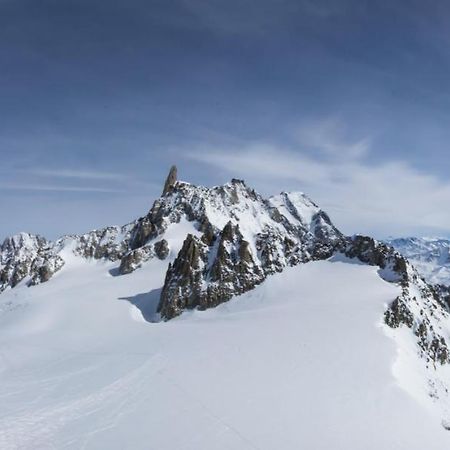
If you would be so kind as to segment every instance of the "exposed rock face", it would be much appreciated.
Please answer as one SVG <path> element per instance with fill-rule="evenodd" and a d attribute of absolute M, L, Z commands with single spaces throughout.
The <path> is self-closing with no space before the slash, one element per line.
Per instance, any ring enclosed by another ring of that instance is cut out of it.
<path fill-rule="evenodd" d="M 28 277 L 28 285 L 35 285 L 47 281 L 64 266 L 65 262 L 62 253 L 67 247 L 75 255 L 86 258 L 105 259 L 112 261 L 120 260 L 129 250 L 129 243 L 131 236 L 131 231 L 135 224 L 130 224 L 123 227 L 109 227 L 99 230 L 95 230 L 83 235 L 75 235 L 65 236 L 54 242 L 47 241 L 45 238 L 24 233 L 19 234 L 6 239 L 0 247 L 0 292 L 8 287 L 14 288 L 20 282 Z"/>
<path fill-rule="evenodd" d="M 281 271 L 287 266 L 331 256 L 336 249 L 344 244 L 345 238 L 332 224 L 327 215 L 304 195 L 284 193 L 266 200 L 239 180 L 233 180 L 230 184 L 210 189 L 188 186 L 178 183 L 172 194 L 166 200 L 170 205 L 174 205 L 173 196 L 179 196 L 183 201 L 175 203 L 181 208 L 180 213 L 197 222 L 203 234 L 198 238 L 189 234 L 173 265 L 169 266 L 161 296 L 159 310 L 163 318 L 170 319 L 187 308 L 197 307 L 203 309 L 215 306 L 253 288 L 271 274 Z M 159 205 L 158 212 L 165 209 L 163 205 Z M 190 267 L 188 262 L 195 262 L 195 266 Z"/>
<path fill-rule="evenodd" d="M 122 257 L 120 262 L 119 271 L 122 275 L 131 273 L 135 270 L 142 266 L 142 264 L 150 259 L 155 256 L 155 251 L 153 246 L 149 245 L 146 245 L 139 248 L 132 250 Z"/>
<path fill-rule="evenodd" d="M 445 308 L 449 311 L 450 311 L 450 287 L 445 285 L 438 284 L 433 287 L 438 291 L 438 295 L 441 302 L 443 302 Z"/>
<path fill-rule="evenodd" d="M 408 264 L 407 273 L 407 281 L 403 285 L 401 295 L 394 300 L 385 313 L 385 323 L 392 328 L 397 328 L 404 325 L 411 329 L 417 338 L 417 342 L 427 362 L 444 364 L 450 362 L 450 355 L 446 339 L 444 337 L 441 324 L 447 319 L 448 312 L 441 302 L 435 289 L 427 284 L 419 278 L 415 278 L 417 274 L 414 268 Z"/>
<path fill-rule="evenodd" d="M 378 266 L 380 269 L 379 273 L 381 277 L 387 281 L 392 282 L 406 283 L 407 279 L 407 263 L 406 259 L 392 248 L 385 244 L 377 241 L 372 238 L 366 236 L 356 235 L 347 239 L 343 252 L 347 257 L 353 258 L 357 258 L 362 262 L 369 265 Z"/>
<path fill-rule="evenodd" d="M 56 242 L 56 247 L 61 248 L 68 244 L 74 245 L 74 254 L 87 258 L 102 259 L 107 259 L 111 261 L 115 261 L 122 258 L 129 249 L 130 245 L 131 231 L 134 225 L 130 224 L 122 227 L 116 226 L 107 227 L 99 230 L 92 231 L 83 235 L 67 236 L 62 238 Z"/>
<path fill-rule="evenodd" d="M 162 239 L 162 240 L 155 243 L 154 246 L 155 252 L 157 257 L 161 260 L 163 260 L 167 258 L 169 254 L 169 247 L 168 242 L 164 239 Z"/>
<path fill-rule="evenodd" d="M 35 285 L 48 280 L 57 271 L 64 265 L 64 260 L 52 251 L 50 243 L 40 236 L 31 235 L 26 233 L 21 233 L 6 239 L 0 247 L 0 292 L 9 287 L 14 287 L 27 278 L 28 285 Z"/>
<path fill-rule="evenodd" d="M 402 292 L 391 304 L 385 312 L 385 323 L 392 328 L 397 328 L 404 325 L 411 329 L 416 337 L 419 348 L 426 360 L 434 364 L 438 363 L 442 364 L 450 362 L 450 355 L 446 340 L 443 335 L 441 324 L 447 317 L 448 307 L 445 302 L 445 298 L 440 294 L 439 289 L 429 285 L 421 278 L 417 271 L 405 258 L 392 248 L 371 238 L 362 236 L 357 236 L 349 238 L 343 253 L 350 257 L 355 257 L 366 264 L 378 266 L 380 276 L 387 281 L 397 283 L 402 287 Z"/>
<path fill-rule="evenodd" d="M 139 268 L 144 263 L 152 258 L 156 257 L 162 260 L 166 259 L 169 254 L 169 247 L 166 240 L 162 239 L 154 244 L 148 244 L 132 250 L 126 253 L 120 260 L 119 272 L 122 274 L 128 274 Z"/>
<path fill-rule="evenodd" d="M 57 272 L 64 266 L 65 262 L 59 255 L 55 255 L 51 253 L 44 254 L 38 256 L 33 262 L 30 273 L 31 276 L 30 285 L 34 285 L 46 282 Z"/>
<path fill-rule="evenodd" d="M 177 166 L 173 165 L 170 170 L 164 185 L 162 196 L 163 196 L 170 192 L 171 189 L 175 186 L 177 179 Z"/>
<path fill-rule="evenodd" d="M 188 234 L 178 255 L 173 264 L 169 265 L 159 307 L 159 312 L 166 318 L 173 317 L 179 314 L 182 310 L 200 305 L 202 273 L 206 257 L 205 246 L 199 239 L 192 235 Z"/>
<path fill-rule="evenodd" d="M 130 245 L 129 243 L 130 250 L 134 250 L 138 248 L 143 246 L 150 238 L 156 235 L 156 230 L 153 223 L 149 217 L 145 217 L 138 219 L 131 232 Z"/>
<path fill-rule="evenodd" d="M 179 254 L 172 265 L 168 269 L 159 307 L 159 311 L 164 318 L 171 318 L 181 313 L 183 309 L 197 307 L 204 309 L 215 306 L 230 299 L 233 295 L 237 295 L 251 289 L 264 280 L 265 275 L 260 266 L 255 264 L 248 242 L 244 240 L 238 226 L 228 222 L 215 239 L 216 244 L 210 246 L 201 239 L 188 235 Z"/>

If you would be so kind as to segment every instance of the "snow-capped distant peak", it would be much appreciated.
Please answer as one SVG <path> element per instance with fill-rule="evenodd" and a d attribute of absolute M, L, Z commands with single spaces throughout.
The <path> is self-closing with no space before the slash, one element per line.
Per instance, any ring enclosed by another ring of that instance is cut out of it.
<path fill-rule="evenodd" d="M 428 237 L 409 237 L 405 238 L 387 239 L 387 243 L 391 245 L 413 263 L 422 276 L 431 283 L 436 284 L 450 285 L 450 240 L 444 238 Z"/>

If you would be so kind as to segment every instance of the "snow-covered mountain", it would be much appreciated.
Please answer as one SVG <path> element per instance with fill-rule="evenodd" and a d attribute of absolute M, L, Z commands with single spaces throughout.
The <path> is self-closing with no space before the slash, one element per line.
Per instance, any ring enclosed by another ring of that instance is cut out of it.
<path fill-rule="evenodd" d="M 53 242 L 25 233 L 6 239 L 0 249 L 0 375 L 0 448 L 34 449 L 47 448 L 219 449 L 378 448 L 443 448 L 450 443 L 449 362 L 450 325 L 447 302 L 439 290 L 425 282 L 410 262 L 389 246 L 364 236 L 345 237 L 332 223 L 327 214 L 302 193 L 285 193 L 266 199 L 238 179 L 219 187 L 208 188 L 178 181 L 175 167 L 171 169 L 161 196 L 146 215 L 122 227 L 110 227 L 78 236 L 65 236 Z"/>
<path fill-rule="evenodd" d="M 425 237 L 421 238 L 417 237 L 411 237 L 407 238 L 388 239 L 387 243 L 392 246 L 412 262 L 422 276 L 429 282 L 435 284 L 441 284 L 446 286 L 450 286 L 450 241 L 446 239 Z"/>

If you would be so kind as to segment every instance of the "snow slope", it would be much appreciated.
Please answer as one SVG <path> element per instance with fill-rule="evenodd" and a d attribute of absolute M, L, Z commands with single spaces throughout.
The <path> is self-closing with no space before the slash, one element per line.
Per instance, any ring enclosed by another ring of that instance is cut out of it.
<path fill-rule="evenodd" d="M 450 446 L 450 435 L 436 419 L 433 405 L 419 389 L 423 379 L 413 380 L 404 369 L 418 356 L 399 355 L 397 345 L 401 338 L 415 346 L 411 333 L 389 329 L 382 323 L 385 307 L 400 293 L 400 288 L 381 279 L 375 267 L 345 262 L 319 261 L 292 267 L 269 278 L 255 289 L 215 308 L 203 312 L 190 311 L 168 322 L 149 323 L 157 303 L 168 261 L 153 259 L 131 275 L 115 276 L 118 262 L 92 261 L 71 255 L 52 281 L 27 289 L 25 283 L 0 295 L 0 449 L 59 449 L 207 450 L 390 449 L 442 449 Z M 178 250 L 171 248 L 170 262 Z"/>

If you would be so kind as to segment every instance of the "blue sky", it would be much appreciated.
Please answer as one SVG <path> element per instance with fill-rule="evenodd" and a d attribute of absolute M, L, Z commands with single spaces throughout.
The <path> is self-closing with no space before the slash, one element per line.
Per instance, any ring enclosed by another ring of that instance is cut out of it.
<path fill-rule="evenodd" d="M 450 138 L 450 3 L 443 1 L 421 1 L 205 0 L 75 0 L 0 0 L 0 238 L 19 231 L 30 231 L 53 238 L 64 233 L 76 233 L 109 224 L 125 223 L 145 213 L 159 194 L 169 166 L 176 162 L 182 179 L 208 185 L 224 183 L 232 177 L 241 177 L 265 194 L 288 190 L 303 190 L 330 213 L 336 224 L 348 233 L 368 233 L 379 237 L 416 234 L 450 235 L 450 193 L 448 145 Z"/>

